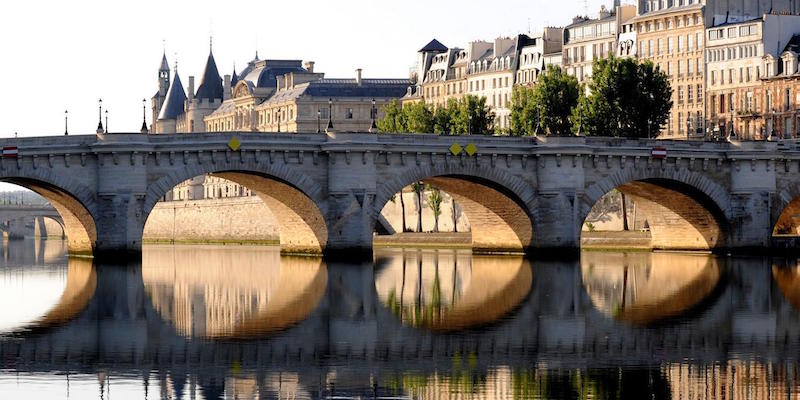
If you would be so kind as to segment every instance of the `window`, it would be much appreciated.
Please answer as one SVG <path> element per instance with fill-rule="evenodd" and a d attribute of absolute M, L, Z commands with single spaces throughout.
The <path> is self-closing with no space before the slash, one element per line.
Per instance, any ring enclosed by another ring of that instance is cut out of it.
<path fill-rule="evenodd" d="M 353 113 L 352 108 L 346 108 L 345 113 L 345 119 L 352 119 L 353 117 Z"/>
<path fill-rule="evenodd" d="M 684 37 L 682 36 L 678 36 L 678 52 L 683 52 L 684 50 Z"/>
<path fill-rule="evenodd" d="M 683 104 L 684 98 L 684 90 L 683 86 L 679 86 L 678 89 L 678 104 Z"/>
<path fill-rule="evenodd" d="M 697 84 L 699 85 L 696 85 L 696 97 L 697 103 L 703 103 L 703 88 L 701 84 Z"/>
<path fill-rule="evenodd" d="M 663 38 L 658 38 L 657 41 L 658 44 L 657 49 L 657 54 L 659 54 L 660 55 L 665 53 L 664 41 Z"/>
<path fill-rule="evenodd" d="M 687 60 L 686 62 L 687 66 L 687 76 L 691 76 L 693 73 L 693 64 L 691 60 Z"/>
<path fill-rule="evenodd" d="M 674 42 L 672 37 L 669 37 L 667 40 L 668 46 L 668 50 L 667 48 L 668 53 L 672 53 L 674 49 Z"/>
<path fill-rule="evenodd" d="M 728 82 L 729 84 L 733 84 L 734 78 L 734 71 L 733 69 L 729 69 L 728 76 Z"/>
<path fill-rule="evenodd" d="M 711 85 L 715 85 L 716 83 L 716 78 L 717 76 L 716 71 L 712 71 L 711 74 Z"/>
<path fill-rule="evenodd" d="M 693 103 L 693 91 L 691 86 L 687 86 L 687 103 Z"/>

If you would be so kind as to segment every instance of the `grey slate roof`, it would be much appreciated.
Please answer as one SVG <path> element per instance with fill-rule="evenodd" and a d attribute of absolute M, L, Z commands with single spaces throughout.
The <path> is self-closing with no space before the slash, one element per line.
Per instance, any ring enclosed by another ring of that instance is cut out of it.
<path fill-rule="evenodd" d="M 449 49 L 435 38 L 432 40 L 426 45 L 421 49 L 417 52 L 445 52 Z"/>
<path fill-rule="evenodd" d="M 174 75 L 174 79 L 166 95 L 166 99 L 161 108 L 158 118 L 158 120 L 171 119 L 175 119 L 180 115 L 184 113 L 184 105 L 187 98 L 177 70 Z"/>
<path fill-rule="evenodd" d="M 278 103 L 306 96 L 329 98 L 401 98 L 406 94 L 411 82 L 406 79 L 363 79 L 361 85 L 357 84 L 355 79 L 322 79 L 297 85 L 293 89 L 278 91 L 264 103 Z"/>
<path fill-rule="evenodd" d="M 202 81 L 198 89 L 195 97 L 199 99 L 206 99 L 211 100 L 223 98 L 223 85 L 212 53 L 210 51 L 207 61 L 204 72 Z"/>
<path fill-rule="evenodd" d="M 783 52 L 790 51 L 791 51 L 797 54 L 800 54 L 800 35 L 794 35 L 787 44 L 783 51 Z"/>
<path fill-rule="evenodd" d="M 241 78 L 253 83 L 255 87 L 264 88 L 275 88 L 277 84 L 276 77 L 292 72 L 301 72 L 305 71 L 298 61 L 297 66 L 271 66 L 268 64 L 263 67 L 256 67 L 248 74 Z"/>
<path fill-rule="evenodd" d="M 165 53 L 162 56 L 161 64 L 159 70 L 160 71 L 169 71 L 169 68 Z"/>
<path fill-rule="evenodd" d="M 231 88 L 235 87 L 239 80 L 239 79 L 234 66 L 233 72 L 231 76 Z"/>

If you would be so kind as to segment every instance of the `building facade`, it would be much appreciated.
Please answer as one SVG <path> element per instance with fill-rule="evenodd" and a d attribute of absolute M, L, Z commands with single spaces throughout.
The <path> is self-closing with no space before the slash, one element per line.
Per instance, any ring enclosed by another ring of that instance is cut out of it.
<path fill-rule="evenodd" d="M 636 7 L 632 5 L 619 6 L 619 1 L 615 1 L 614 9 L 609 10 L 603 7 L 595 20 L 584 16 L 575 17 L 572 24 L 564 28 L 563 43 L 563 68 L 568 74 L 576 77 L 581 84 L 592 77 L 592 65 L 595 60 L 611 57 L 617 53 L 619 38 L 622 33 L 622 27 L 627 25 L 631 19 L 636 16 Z"/>

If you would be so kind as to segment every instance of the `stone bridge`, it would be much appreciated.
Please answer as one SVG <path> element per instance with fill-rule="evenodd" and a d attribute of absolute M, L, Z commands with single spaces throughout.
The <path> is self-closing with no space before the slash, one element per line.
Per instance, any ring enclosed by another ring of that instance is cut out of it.
<path fill-rule="evenodd" d="M 59 237 L 63 238 L 65 235 L 64 223 L 59 213 L 55 208 L 45 205 L 2 205 L 0 208 L 0 230 L 7 233 L 9 239 L 19 239 L 36 236 L 43 237 Z"/>
<path fill-rule="evenodd" d="M 432 135 L 210 133 L 187 135 L 120 134 L 2 139 L 0 144 L 19 147 L 19 157 L 0 161 L 0 180 L 30 188 L 48 199 L 63 217 L 71 253 L 139 253 L 144 226 L 150 211 L 166 192 L 187 178 L 210 173 L 249 187 L 263 199 L 278 219 L 282 251 L 289 253 L 316 253 L 357 250 L 370 252 L 377 218 L 385 204 L 405 186 L 421 180 L 450 193 L 459 202 L 472 227 L 473 250 L 493 252 L 517 252 L 535 249 L 579 248 L 583 221 L 596 201 L 615 188 L 629 194 L 649 220 L 654 248 L 670 249 L 770 248 L 776 224 L 785 232 L 795 233 L 793 202 L 800 194 L 800 146 L 794 142 L 707 143 L 597 138 L 528 138 Z M 450 150 L 455 141 L 464 148 L 473 143 L 476 151 L 471 157 L 465 149 L 456 155 Z M 652 158 L 652 149 L 664 147 L 668 155 L 662 159 Z"/>

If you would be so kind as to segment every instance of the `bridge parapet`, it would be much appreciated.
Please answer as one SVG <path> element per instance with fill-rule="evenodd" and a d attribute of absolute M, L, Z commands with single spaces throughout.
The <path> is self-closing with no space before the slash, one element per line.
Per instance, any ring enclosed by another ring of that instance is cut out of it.
<path fill-rule="evenodd" d="M 784 206 L 800 193 L 800 144 L 793 142 L 709 142 L 587 137 L 508 137 L 346 133 L 333 134 L 228 132 L 222 133 L 151 135 L 121 134 L 2 139 L 0 145 L 19 147 L 19 156 L 0 160 L 0 180 L 21 184 L 43 193 L 65 217 L 65 226 L 85 231 L 81 241 L 94 250 L 139 252 L 144 223 L 150 210 L 167 191 L 184 180 L 203 174 L 232 174 L 264 189 L 263 198 L 269 197 L 296 213 L 292 223 L 327 230 L 314 236 L 325 243 L 298 243 L 298 248 L 318 247 L 324 250 L 371 249 L 375 218 L 394 193 L 413 182 L 428 180 L 461 191 L 464 202 L 473 206 L 475 220 L 509 225 L 499 231 L 486 232 L 504 237 L 517 236 L 513 250 L 546 247 L 577 247 L 585 215 L 598 198 L 617 187 L 635 181 L 655 182 L 677 192 L 690 187 L 697 204 L 714 209 L 727 236 L 726 246 L 768 246 L 772 228 Z M 477 151 L 472 155 L 450 151 L 455 142 L 463 148 L 472 143 Z M 265 193 L 280 187 L 296 194 Z M 654 148 L 667 151 L 663 158 L 653 156 Z M 530 219 L 521 225 L 510 220 Z M 268 181 L 280 182 L 278 186 L 264 184 Z"/>

